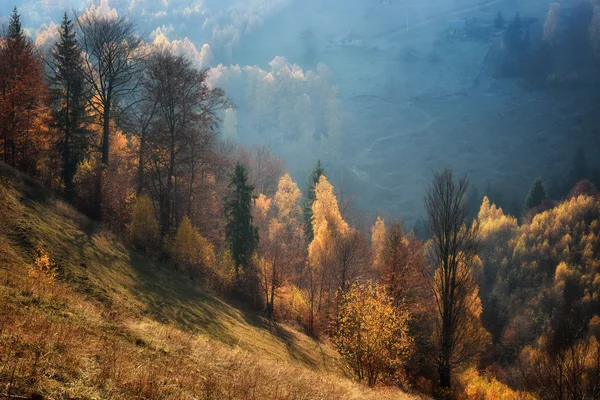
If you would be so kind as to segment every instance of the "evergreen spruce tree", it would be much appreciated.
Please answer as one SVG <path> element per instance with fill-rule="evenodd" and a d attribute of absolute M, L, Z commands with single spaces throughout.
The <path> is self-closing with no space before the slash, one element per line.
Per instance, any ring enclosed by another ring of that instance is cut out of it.
<path fill-rule="evenodd" d="M 544 200 L 547 199 L 547 190 L 543 180 L 540 176 L 534 179 L 528 194 L 525 200 L 524 209 L 528 210 L 534 207 L 541 205 Z"/>
<path fill-rule="evenodd" d="M 303 210 L 303 214 L 305 226 L 305 235 L 309 244 L 314 238 L 314 234 L 312 224 L 313 213 L 312 210 L 312 206 L 316 198 L 315 193 L 315 187 L 318 182 L 322 174 L 326 176 L 324 168 L 321 166 L 320 159 L 315 166 L 309 179 L 307 185 L 307 198 L 304 203 Z"/>
<path fill-rule="evenodd" d="M 20 21 L 20 14 L 18 14 L 17 6 L 15 6 L 12 13 L 10 18 L 9 23 L 7 34 L 8 39 L 16 40 L 20 40 L 24 41 L 25 39 L 24 33 L 22 29 L 22 25 Z"/>
<path fill-rule="evenodd" d="M 246 167 L 238 162 L 234 172 L 231 176 L 228 193 L 224 199 L 225 229 L 225 238 L 235 264 L 236 281 L 239 285 L 240 266 L 244 271 L 248 269 L 252 255 L 258 245 L 258 228 L 253 225 L 253 219 L 251 211 L 252 206 L 254 185 L 248 185 L 248 173 Z"/>
<path fill-rule="evenodd" d="M 73 24 L 65 12 L 59 31 L 60 38 L 52 53 L 51 68 L 52 66 L 51 80 L 56 94 L 55 120 L 61 133 L 60 147 L 62 159 L 62 176 L 67 198 L 71 200 L 74 194 L 73 181 L 77 166 L 84 157 L 84 152 L 87 147 L 87 138 L 84 130 L 81 125 L 85 114 L 84 82 L 81 72 L 81 50 L 77 41 Z"/>

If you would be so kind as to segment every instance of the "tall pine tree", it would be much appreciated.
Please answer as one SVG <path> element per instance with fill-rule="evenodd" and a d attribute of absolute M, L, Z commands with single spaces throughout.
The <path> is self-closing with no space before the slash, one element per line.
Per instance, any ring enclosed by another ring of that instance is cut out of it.
<path fill-rule="evenodd" d="M 231 176 L 228 193 L 224 199 L 225 229 L 225 237 L 226 241 L 235 263 L 236 279 L 239 284 L 240 273 L 240 269 L 247 270 L 249 266 L 252 255 L 258 244 L 258 228 L 254 226 L 252 214 L 252 203 L 254 186 L 248 184 L 248 173 L 246 168 L 243 164 L 238 163 L 233 174 Z"/>
<path fill-rule="evenodd" d="M 62 162 L 62 176 L 67 198 L 72 199 L 74 194 L 73 181 L 77 166 L 84 156 L 84 152 L 87 147 L 87 139 L 85 131 L 82 126 L 85 110 L 84 82 L 81 72 L 81 50 L 76 39 L 74 25 L 65 12 L 59 31 L 60 38 L 52 53 L 51 68 L 52 66 L 51 79 L 55 93 L 55 120 L 61 133 L 60 147 Z"/>
<path fill-rule="evenodd" d="M 305 228 L 305 232 L 306 238 L 309 243 L 313 240 L 314 236 L 313 228 L 312 224 L 313 214 L 312 207 L 316 197 L 315 192 L 315 188 L 319 180 L 322 175 L 326 176 L 324 168 L 321 165 L 320 160 L 318 160 L 307 183 L 307 198 L 304 203 L 303 212 Z"/>

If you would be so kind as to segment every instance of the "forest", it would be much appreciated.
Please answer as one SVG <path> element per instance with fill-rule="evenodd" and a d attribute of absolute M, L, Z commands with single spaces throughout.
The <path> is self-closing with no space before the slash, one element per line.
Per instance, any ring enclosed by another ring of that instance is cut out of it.
<path fill-rule="evenodd" d="M 324 160 L 317 162 L 305 182 L 294 182 L 284 160 L 267 146 L 243 146 L 236 141 L 233 117 L 237 110 L 227 90 L 231 76 L 261 74 L 251 68 L 236 71 L 222 66 L 214 72 L 159 41 L 150 41 L 131 19 L 91 12 L 64 14 L 56 44 L 40 50 L 23 28 L 19 10 L 15 7 L 0 42 L 0 158 L 5 167 L 18 170 L 115 234 L 125 246 L 169 266 L 190 285 L 205 288 L 274 325 L 287 324 L 336 349 L 343 374 L 368 387 L 396 387 L 425 398 L 472 399 L 600 399 L 600 196 L 597 189 L 598 175 L 580 149 L 571 165 L 568 179 L 552 187 L 540 177 L 533 180 L 527 196 L 516 205 L 494 204 L 499 193 L 492 188 L 481 194 L 473 190 L 468 178 L 448 167 L 433 171 L 423 198 L 425 217 L 415 228 L 393 218 L 372 215 L 354 205 L 352 195 L 335 188 Z M 328 85 L 323 67 L 307 77 L 322 114 L 290 104 L 298 131 L 278 134 L 300 136 L 303 147 L 315 146 L 316 132 L 324 132 L 323 141 L 334 141 L 340 130 L 335 89 Z M 12 344 L 20 340 L 0 320 L 0 398 L 30 398 L 26 391 L 37 384 L 33 374 L 27 379 L 12 361 Z M 62 277 L 52 249 L 43 245 L 33 254 L 29 275 L 38 289 Z M 269 86 L 255 85 L 251 112 L 253 130 L 269 129 L 260 123 L 273 119 Z M 505 44 L 519 49 L 527 39 L 519 15 L 509 22 Z M 498 74 L 526 74 L 522 52 L 507 58 Z M 551 6 L 544 30 L 550 56 L 558 30 L 553 24 L 559 8 Z M 273 75 L 300 73 L 278 58 L 270 64 Z M 600 5 L 592 6 L 589 36 L 598 35 Z M 173 395 L 139 396 L 135 398 L 180 398 Z M 16 378 L 26 382 L 12 394 Z M 0 186 L 10 187 L 8 180 L 0 178 Z M 271 398 L 303 398 L 296 394 Z M 505 26 L 500 13 L 496 23 Z M 295 92 L 296 86 L 280 89 Z M 261 398 L 237 395 L 230 398 Z"/>

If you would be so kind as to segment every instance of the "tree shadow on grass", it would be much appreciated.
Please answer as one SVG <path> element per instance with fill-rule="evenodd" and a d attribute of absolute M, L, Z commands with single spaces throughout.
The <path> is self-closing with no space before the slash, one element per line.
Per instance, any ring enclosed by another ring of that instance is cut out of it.
<path fill-rule="evenodd" d="M 168 266 L 152 260 L 137 251 L 129 251 L 129 257 L 131 266 L 136 273 L 136 285 L 130 289 L 132 295 L 143 303 L 145 314 L 159 322 L 167 324 L 171 323 L 183 330 L 193 333 L 203 333 L 214 339 L 229 345 L 236 345 L 239 340 L 230 334 L 223 322 L 227 315 L 226 306 L 218 299 L 195 288 L 190 281 L 180 276 L 174 270 L 168 270 Z"/>

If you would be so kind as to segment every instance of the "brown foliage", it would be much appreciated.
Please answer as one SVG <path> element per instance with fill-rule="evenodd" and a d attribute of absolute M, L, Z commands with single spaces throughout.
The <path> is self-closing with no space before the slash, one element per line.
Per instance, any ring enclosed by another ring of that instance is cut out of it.
<path fill-rule="evenodd" d="M 594 184 L 588 180 L 584 179 L 576 183 L 570 192 L 568 197 L 569 199 L 574 198 L 581 196 L 586 196 L 595 197 L 598 195 L 598 191 Z"/>
<path fill-rule="evenodd" d="M 54 146 L 49 128 L 50 123 L 49 92 L 44 79 L 44 73 L 42 61 L 35 48 L 33 42 L 22 32 L 13 32 L 9 30 L 2 35 L 0 43 L 0 154 L 4 162 L 29 174 L 40 178 L 48 184 L 55 185 L 57 174 L 48 161 L 53 154 Z"/>

